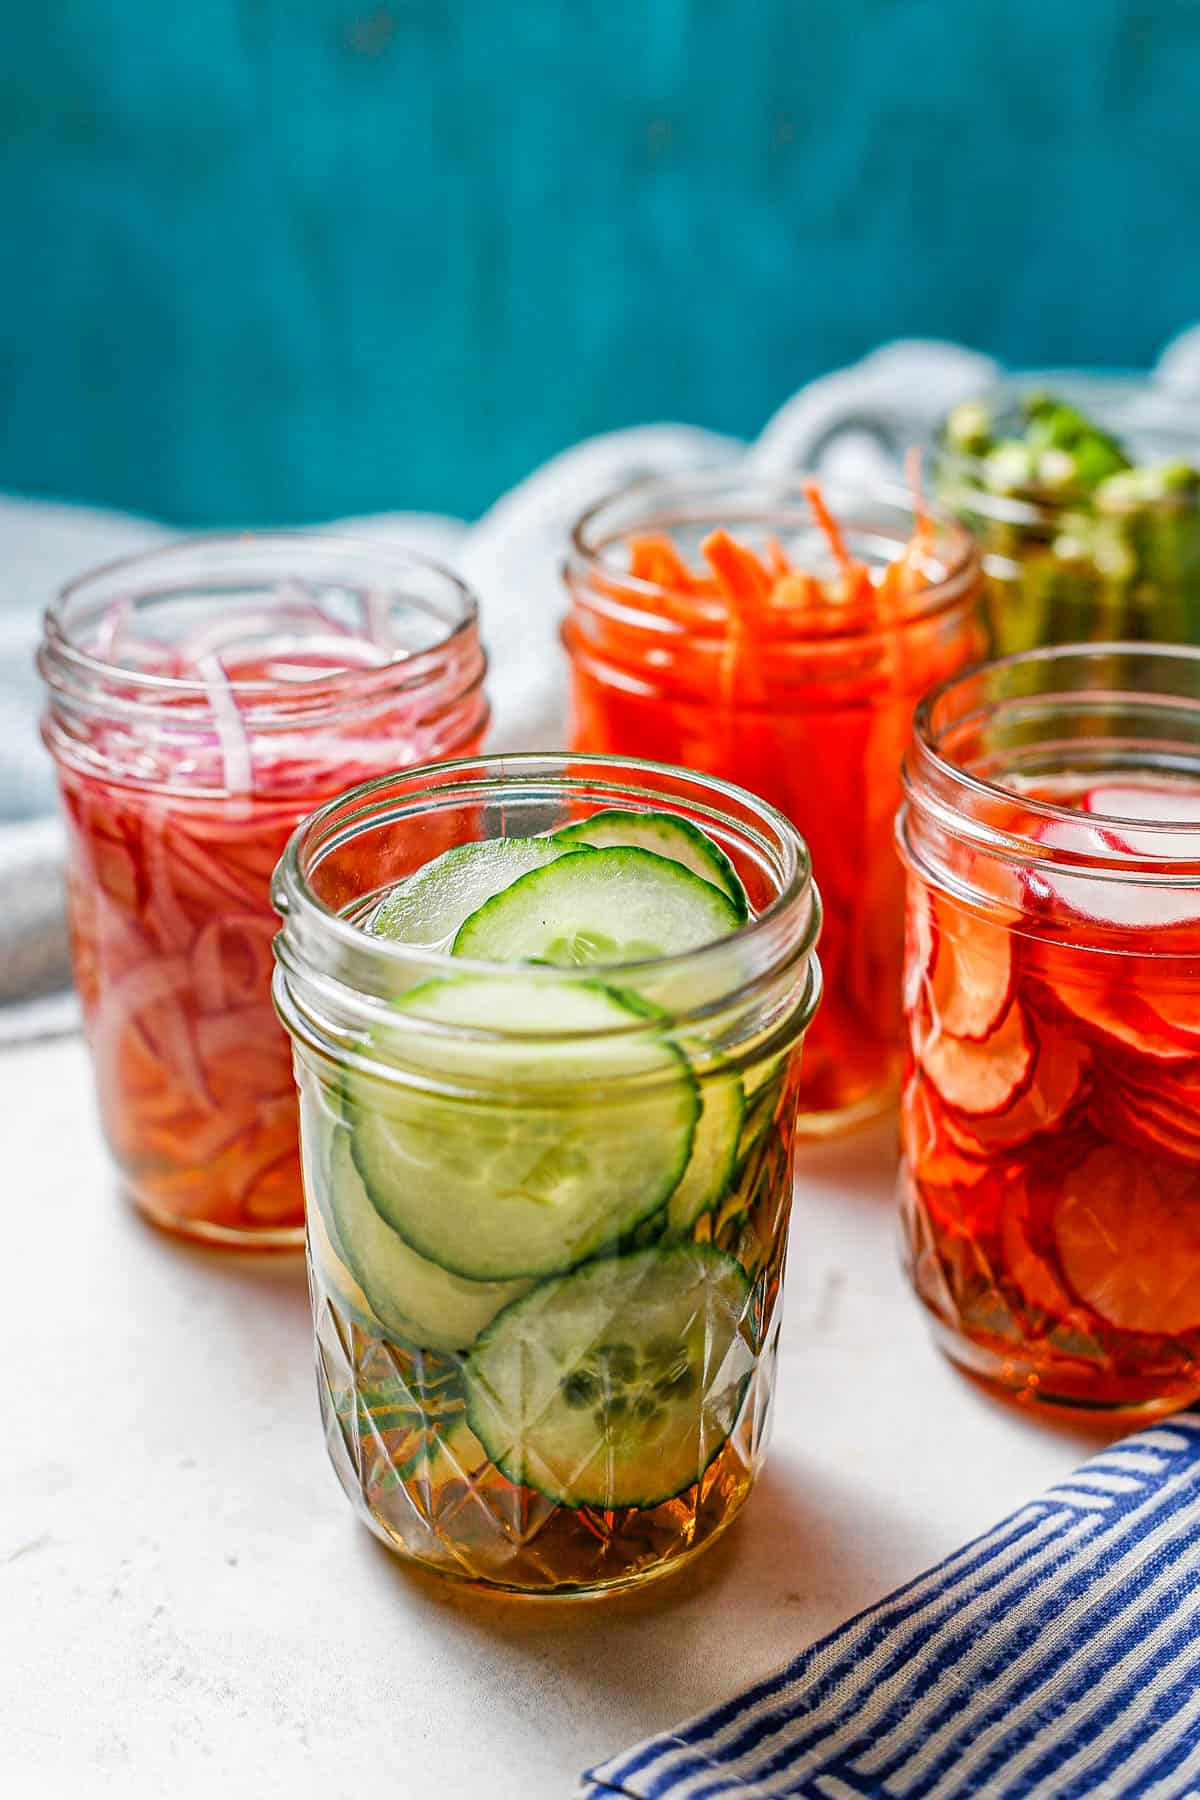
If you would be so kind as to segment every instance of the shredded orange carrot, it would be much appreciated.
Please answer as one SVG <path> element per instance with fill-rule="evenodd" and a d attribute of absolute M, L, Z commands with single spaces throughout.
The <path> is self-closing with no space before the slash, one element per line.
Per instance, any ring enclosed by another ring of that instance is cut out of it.
<path fill-rule="evenodd" d="M 792 575 L 793 571 L 786 552 L 780 540 L 773 536 L 768 539 L 766 546 L 766 558 L 768 566 L 777 583 Z"/>
<path fill-rule="evenodd" d="M 773 583 L 771 575 L 748 546 L 739 543 L 724 530 L 716 530 L 705 539 L 701 548 L 727 604 L 727 637 L 719 672 L 721 706 L 731 733 L 735 730 L 735 701 L 739 675 L 756 675 L 753 625 L 770 599 Z"/>
<path fill-rule="evenodd" d="M 842 583 L 841 599 L 844 604 L 858 604 L 871 599 L 873 588 L 870 572 L 866 565 L 851 557 L 840 528 L 827 507 L 818 484 L 811 480 L 804 484 L 804 492 L 817 526 L 825 536 L 840 572 Z"/>
<path fill-rule="evenodd" d="M 777 578 L 770 594 L 769 604 L 773 613 L 786 613 L 793 610 L 801 611 L 809 609 L 823 598 L 822 586 L 817 578 L 806 572 L 795 571 Z"/>
<path fill-rule="evenodd" d="M 852 562 L 839 526 L 827 508 L 819 486 L 816 481 L 811 480 L 804 483 L 803 491 L 817 525 L 826 538 L 831 552 L 842 574 L 848 574 L 852 567 Z"/>
<path fill-rule="evenodd" d="M 714 584 L 705 578 L 694 575 L 683 560 L 674 542 L 666 535 L 649 535 L 632 541 L 630 548 L 630 574 L 637 579 L 685 595 L 712 593 Z"/>
<path fill-rule="evenodd" d="M 875 590 L 881 608 L 889 611 L 909 593 L 909 570 L 906 550 L 905 555 L 887 566 Z"/>
<path fill-rule="evenodd" d="M 906 452 L 905 463 L 906 476 L 912 499 L 915 526 L 914 537 L 909 547 L 909 559 L 913 561 L 913 551 L 921 555 L 931 554 L 936 540 L 936 528 L 924 494 L 922 476 L 922 453 L 919 447 L 914 445 Z"/>
<path fill-rule="evenodd" d="M 739 662 L 745 674 L 752 649 L 751 628 L 767 619 L 776 629 L 788 616 L 823 604 L 852 605 L 873 602 L 884 610 L 929 583 L 924 565 L 936 542 L 936 528 L 921 491 L 919 453 L 910 453 L 907 466 L 913 492 L 914 536 L 905 551 L 884 569 L 876 584 L 867 565 L 852 556 L 815 480 L 804 483 L 804 492 L 815 521 L 826 540 L 839 572 L 836 580 L 824 579 L 795 567 L 779 538 L 768 538 L 761 555 L 723 529 L 712 532 L 700 547 L 710 573 L 691 569 L 668 534 L 648 534 L 630 542 L 630 574 L 682 600 L 700 597 L 724 601 L 728 640 L 722 667 L 722 685 L 731 693 Z"/>
<path fill-rule="evenodd" d="M 914 445 L 906 454 L 905 463 L 906 476 L 911 495 L 914 520 L 913 535 L 902 556 L 888 566 L 880 586 L 880 597 L 889 603 L 907 598 L 927 585 L 929 580 L 925 565 L 933 556 L 936 545 L 936 527 L 923 492 L 921 450 Z"/>
<path fill-rule="evenodd" d="M 829 544 L 837 573 L 819 576 L 796 566 L 779 540 L 768 537 L 760 552 L 723 529 L 714 530 L 702 543 L 703 571 L 690 567 L 667 534 L 652 534 L 629 541 L 629 575 L 656 584 L 661 613 L 697 635 L 698 664 L 712 683 L 711 755 L 733 770 L 742 766 L 747 754 L 744 742 L 751 720 L 760 742 L 771 747 L 786 685 L 773 681 L 772 653 L 815 631 L 837 630 L 837 615 L 862 605 L 869 623 L 883 627 L 902 618 L 904 597 L 929 583 L 922 554 L 932 523 L 922 501 L 911 543 L 874 579 L 867 564 L 854 558 L 816 483 L 806 483 L 804 491 L 815 522 Z M 897 632 L 887 654 L 900 693 L 908 691 L 904 634 Z"/>
<path fill-rule="evenodd" d="M 740 543 L 724 530 L 713 531 L 704 541 L 701 548 L 720 589 L 733 608 L 755 610 L 768 602 L 772 586 L 772 577 L 752 549 Z"/>

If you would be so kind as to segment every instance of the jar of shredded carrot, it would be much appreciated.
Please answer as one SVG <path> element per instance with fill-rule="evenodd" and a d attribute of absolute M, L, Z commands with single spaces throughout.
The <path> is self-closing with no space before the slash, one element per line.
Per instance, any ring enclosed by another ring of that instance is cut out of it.
<path fill-rule="evenodd" d="M 401 550 L 329 536 L 266 534 L 190 541 L 102 569 L 70 586 L 48 612 L 39 664 L 47 689 L 43 733 L 57 765 L 67 827 L 67 882 L 74 959 L 106 1137 L 130 1196 L 156 1223 L 185 1235 L 235 1247 L 285 1247 L 302 1242 L 304 1217 L 290 1048 L 272 1008 L 270 876 L 293 829 L 318 803 L 369 777 L 479 746 L 487 720 L 475 601 L 451 574 Z"/>
<path fill-rule="evenodd" d="M 894 1102 L 901 1062 L 902 877 L 893 841 L 902 760 L 915 701 L 926 689 L 981 655 L 978 558 L 966 531 L 925 507 L 919 492 L 819 488 L 816 482 L 720 473 L 638 483 L 592 507 L 574 527 L 565 573 L 571 606 L 562 631 L 571 666 L 571 746 L 580 751 L 642 756 L 730 779 L 771 801 L 793 820 L 809 842 L 826 915 L 821 950 L 826 996 L 808 1039 L 800 1088 L 801 1128 L 818 1135 L 864 1120 Z"/>

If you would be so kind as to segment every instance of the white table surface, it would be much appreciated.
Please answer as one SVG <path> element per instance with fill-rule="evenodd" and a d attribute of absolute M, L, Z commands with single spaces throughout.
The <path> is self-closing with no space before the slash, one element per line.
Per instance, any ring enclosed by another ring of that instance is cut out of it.
<path fill-rule="evenodd" d="M 5 1426 L 0 1454 L 0 1792 L 20 1800 L 118 1796 L 125 1800 L 404 1796 L 406 1800 L 566 1800 L 585 1765 L 731 1694 L 1053 1482 L 1109 1433 L 1030 1419 L 959 1379 L 933 1350 L 895 1264 L 891 1134 L 884 1128 L 801 1156 L 774 1437 L 767 1472 L 737 1525 L 710 1553 L 671 1581 L 603 1603 L 488 1599 L 406 1569 L 357 1525 L 327 1465 L 317 1418 L 302 1260 L 196 1252 L 145 1227 L 121 1202 L 95 1127 L 85 1049 L 74 1038 L 0 1052 L 7 1167 L 5 1303 L 0 1313 Z"/>

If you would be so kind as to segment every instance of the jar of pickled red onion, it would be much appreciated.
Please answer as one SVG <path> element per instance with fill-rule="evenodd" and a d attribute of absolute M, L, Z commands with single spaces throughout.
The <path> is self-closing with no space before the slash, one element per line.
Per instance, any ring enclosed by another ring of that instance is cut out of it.
<path fill-rule="evenodd" d="M 319 534 L 280 533 L 195 539 L 110 565 L 71 584 L 47 613 L 38 664 L 47 688 L 42 733 L 56 763 L 67 826 L 66 872 L 73 955 L 106 1139 L 131 1198 L 153 1222 L 183 1235 L 231 1247 L 288 1247 L 304 1241 L 291 1051 L 271 1005 L 271 874 L 295 825 L 319 803 L 363 779 L 479 747 L 488 719 L 475 599 L 452 574 L 426 559 L 385 545 Z"/>

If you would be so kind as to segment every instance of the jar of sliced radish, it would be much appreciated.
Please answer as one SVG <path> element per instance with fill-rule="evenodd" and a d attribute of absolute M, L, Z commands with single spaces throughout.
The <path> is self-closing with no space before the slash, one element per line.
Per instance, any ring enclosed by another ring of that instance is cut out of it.
<path fill-rule="evenodd" d="M 39 664 L 47 689 L 43 733 L 57 765 L 67 827 L 67 885 L 75 967 L 93 1059 L 103 1128 L 129 1195 L 155 1223 L 185 1235 L 231 1246 L 286 1247 L 303 1241 L 303 1211 L 290 1050 L 271 1006 L 271 872 L 295 824 L 320 802 L 354 782 L 452 751 L 477 748 L 488 720 L 475 601 L 454 577 L 431 562 L 387 546 L 327 536 L 283 533 L 192 540 L 105 568 L 70 585 L 47 614 Z"/>
<path fill-rule="evenodd" d="M 1100 1409 L 1167 1410 L 1200 1394 L 1200 651 L 1104 644 L 1028 653 L 981 667 L 936 689 L 917 709 L 898 835 L 908 874 L 906 993 L 909 1047 L 903 1106 L 902 1207 L 911 1277 L 943 1349 L 964 1368 L 1027 1401 Z"/>

